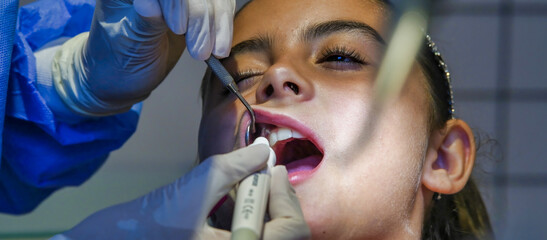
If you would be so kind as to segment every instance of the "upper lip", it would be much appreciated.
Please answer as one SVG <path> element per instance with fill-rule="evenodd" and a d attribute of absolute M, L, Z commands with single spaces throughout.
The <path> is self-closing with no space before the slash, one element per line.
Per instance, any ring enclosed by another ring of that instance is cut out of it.
<path fill-rule="evenodd" d="M 277 127 L 283 127 L 291 129 L 296 131 L 300 133 L 307 139 L 313 143 L 322 154 L 324 154 L 323 147 L 318 137 L 313 130 L 312 130 L 303 123 L 289 116 L 279 113 L 273 113 L 268 111 L 253 107 L 255 113 L 256 119 L 256 124 L 260 123 L 269 124 L 273 125 Z M 241 128 L 244 134 L 240 134 L 243 141 L 245 135 L 244 133 L 250 121 L 241 121 L 240 126 L 240 130 Z M 261 129 L 255 129 L 258 131 Z"/>

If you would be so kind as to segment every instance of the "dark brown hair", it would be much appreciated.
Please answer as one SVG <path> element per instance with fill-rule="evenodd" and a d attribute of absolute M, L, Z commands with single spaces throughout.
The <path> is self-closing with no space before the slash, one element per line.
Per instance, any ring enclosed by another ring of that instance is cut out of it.
<path fill-rule="evenodd" d="M 493 234 L 489 218 L 484 203 L 477 187 L 472 177 L 460 192 L 452 195 L 443 195 L 439 200 L 436 193 L 433 199 L 432 203 L 427 210 L 422 230 L 422 239 L 432 240 L 461 239 L 493 239 Z M 427 79 L 427 83 L 430 94 L 430 130 L 432 131 L 441 129 L 445 127 L 447 121 L 453 117 L 451 113 L 451 91 L 443 68 L 438 65 L 440 64 L 425 40 L 418 57 L 418 61 Z"/>

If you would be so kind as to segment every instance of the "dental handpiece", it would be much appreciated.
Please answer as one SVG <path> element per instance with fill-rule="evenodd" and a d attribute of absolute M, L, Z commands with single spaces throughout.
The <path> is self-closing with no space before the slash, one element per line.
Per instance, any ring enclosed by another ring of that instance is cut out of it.
<path fill-rule="evenodd" d="M 240 100 L 246 108 L 250 115 L 251 121 L 250 125 L 247 126 L 245 137 L 245 141 L 246 145 L 250 145 L 250 135 L 255 132 L 255 124 L 256 120 L 255 118 L 255 114 L 249 103 L 245 100 L 239 91 L 238 87 L 233 78 L 224 67 L 217 58 L 211 56 L 205 60 L 207 64 L 212 70 L 224 86 Z"/>
<path fill-rule="evenodd" d="M 252 174 L 241 181 L 237 190 L 231 230 L 231 240 L 255 240 L 260 239 L 262 233 L 270 188 L 271 168 L 275 165 L 276 159 L 276 155 L 272 148 L 269 148 L 269 156 L 266 168 Z M 221 63 L 215 57 L 211 56 L 206 62 L 222 83 L 226 87 L 242 102 L 249 112 L 251 119 L 251 123 L 246 129 L 245 141 L 247 146 L 250 144 L 250 135 L 255 132 L 255 116 L 254 112 L 248 103 L 241 95 L 233 79 Z M 264 144 L 269 146 L 268 140 L 263 137 L 259 137 L 251 144 Z"/>
<path fill-rule="evenodd" d="M 276 161 L 276 156 L 272 148 L 269 148 L 269 155 L 266 168 L 258 172 L 252 174 L 240 182 L 236 195 L 234 212 L 232 220 L 231 233 L 232 231 L 231 240 L 256 240 L 261 238 L 263 229 L 268 200 L 269 190 L 270 192 L 271 170 L 274 166 Z M 269 146 L 269 143 L 267 139 L 263 137 L 258 137 L 251 145 L 264 144 Z"/>

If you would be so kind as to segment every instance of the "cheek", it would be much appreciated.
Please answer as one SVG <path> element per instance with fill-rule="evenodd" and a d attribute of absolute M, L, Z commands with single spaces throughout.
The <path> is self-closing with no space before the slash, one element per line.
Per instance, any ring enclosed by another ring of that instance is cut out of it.
<path fill-rule="evenodd" d="M 238 116 L 235 107 L 219 106 L 209 110 L 204 110 L 205 112 L 202 116 L 200 124 L 198 143 L 198 148 L 200 160 L 203 160 L 212 155 L 226 153 L 232 151 L 234 147 L 234 141 Z"/>
<path fill-rule="evenodd" d="M 337 84 L 321 88 L 317 95 L 321 95 L 319 106 L 313 110 L 320 113 L 320 121 L 325 139 L 325 148 L 330 149 L 337 149 L 336 153 L 349 153 L 349 152 L 366 131 L 366 123 L 370 111 L 371 83 L 362 79 L 368 79 L 371 77 L 363 76 L 355 80 L 335 81 L 330 81 Z M 347 156 L 339 155 L 335 157 L 347 159 Z"/>
<path fill-rule="evenodd" d="M 412 203 L 416 195 L 416 188 L 420 174 L 419 165 L 419 153 L 408 153 L 403 159 L 398 154 L 387 155 L 385 153 L 374 156 L 368 155 L 359 155 L 344 168 L 331 167 L 326 169 L 329 173 L 327 178 L 322 178 L 312 186 L 297 187 L 297 193 L 300 197 L 305 217 L 315 237 L 322 236 L 326 239 L 333 239 L 340 236 L 347 239 L 354 237 L 358 239 L 372 239 L 385 234 L 397 226 L 401 226 L 410 215 L 413 207 Z"/>
<path fill-rule="evenodd" d="M 370 104 L 370 92 L 353 88 L 340 94 L 330 91 L 328 99 L 320 104 L 329 112 L 322 117 L 329 120 L 330 131 L 323 131 L 331 138 L 326 142 L 330 151 L 323 168 L 313 183 L 297 188 L 306 218 L 315 235 L 328 237 L 341 236 L 350 232 L 358 236 L 374 238 L 383 234 L 396 226 L 401 226 L 410 215 L 420 182 L 421 168 L 428 140 L 427 123 L 427 113 L 424 100 L 419 97 L 422 92 L 405 93 L 397 102 L 387 108 L 374 127 L 374 135 L 368 136 Z M 366 144 L 359 143 L 363 139 L 368 139 Z"/>

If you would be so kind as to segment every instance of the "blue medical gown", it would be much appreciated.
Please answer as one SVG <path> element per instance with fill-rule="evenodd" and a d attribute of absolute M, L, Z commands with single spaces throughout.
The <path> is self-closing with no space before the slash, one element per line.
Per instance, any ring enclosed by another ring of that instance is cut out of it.
<path fill-rule="evenodd" d="M 94 0 L 42 0 L 25 6 L 20 9 L 12 57 L 10 76 L 8 86 L 0 86 L 0 88 L 8 88 L 5 119 L 0 125 L 3 129 L 2 153 L 0 169 L 0 212 L 16 214 L 29 212 L 53 192 L 65 186 L 76 186 L 81 184 L 93 174 L 104 162 L 110 152 L 120 147 L 135 131 L 140 111 L 140 104 L 136 105 L 128 112 L 112 116 L 85 120 L 70 124 L 58 120 L 48 107 L 37 89 L 36 59 L 33 53 L 45 44 L 60 37 L 70 37 L 89 30 L 95 4 Z"/>

